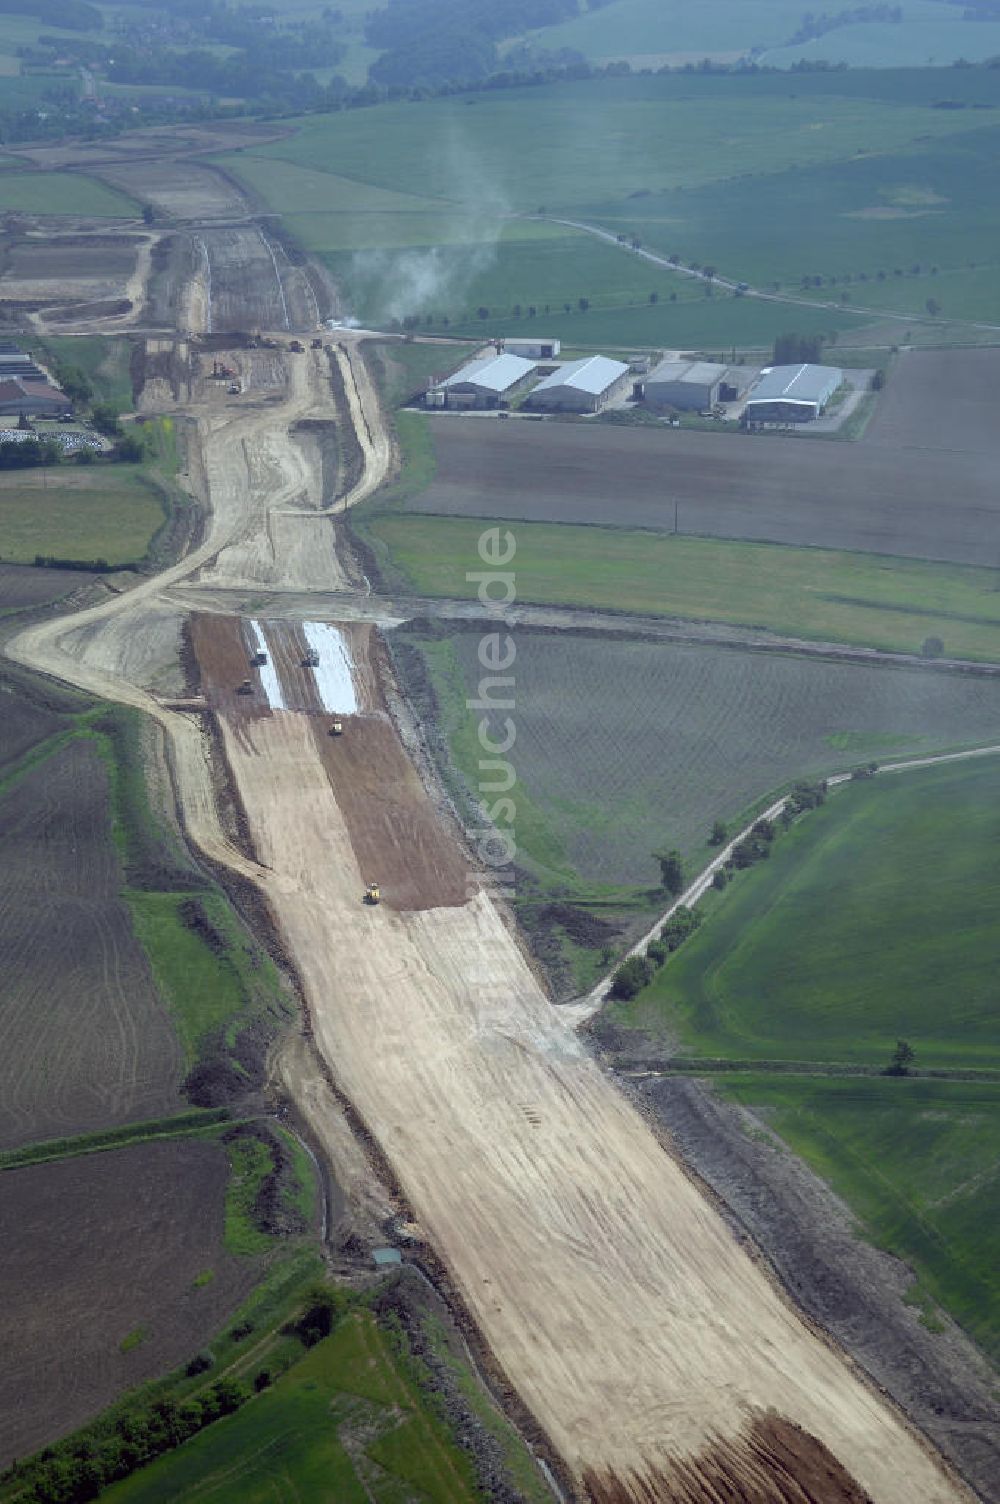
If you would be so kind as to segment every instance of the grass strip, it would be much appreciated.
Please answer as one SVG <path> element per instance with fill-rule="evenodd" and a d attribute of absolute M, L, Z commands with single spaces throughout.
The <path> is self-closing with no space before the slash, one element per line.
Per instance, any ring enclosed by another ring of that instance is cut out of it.
<path fill-rule="evenodd" d="M 231 1121 L 227 1108 L 214 1108 L 188 1111 L 169 1118 L 149 1120 L 88 1134 L 43 1141 L 0 1153 L 0 1171 L 106 1151 L 155 1140 L 194 1136 Z"/>
<path fill-rule="evenodd" d="M 379 513 L 366 526 L 380 553 L 415 592 L 433 597 L 471 599 L 477 588 L 466 576 L 484 528 L 515 529 L 517 586 L 520 601 L 717 621 L 796 636 L 920 655 L 927 638 L 942 637 L 947 656 L 1000 662 L 1000 600 L 997 570 L 852 552 L 672 535 L 607 527 Z"/>

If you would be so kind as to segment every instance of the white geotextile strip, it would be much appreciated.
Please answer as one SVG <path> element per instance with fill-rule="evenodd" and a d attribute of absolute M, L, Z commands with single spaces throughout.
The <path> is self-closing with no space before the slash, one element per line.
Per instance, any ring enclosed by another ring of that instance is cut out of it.
<path fill-rule="evenodd" d="M 358 709 L 353 673 L 353 663 L 343 634 L 336 628 L 325 623 L 303 622 L 302 627 L 306 643 L 319 654 L 319 666 L 312 670 L 323 707 L 329 713 L 354 714 Z"/>
<path fill-rule="evenodd" d="M 269 707 L 274 710 L 286 709 L 286 706 L 277 672 L 273 665 L 267 644 L 258 621 L 250 620 L 249 625 L 258 651 L 266 654 L 267 662 L 257 668 Z"/>

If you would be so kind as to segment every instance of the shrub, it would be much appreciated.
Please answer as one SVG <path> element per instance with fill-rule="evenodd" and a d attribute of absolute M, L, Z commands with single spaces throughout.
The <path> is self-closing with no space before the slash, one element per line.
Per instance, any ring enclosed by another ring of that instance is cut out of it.
<path fill-rule="evenodd" d="M 644 957 L 630 957 L 620 965 L 614 974 L 610 989 L 610 996 L 624 1000 L 632 999 L 651 980 L 654 972 L 653 964 Z"/>
<path fill-rule="evenodd" d="M 186 1366 L 185 1372 L 188 1377 L 194 1377 L 210 1369 L 214 1364 L 214 1356 L 210 1350 L 205 1349 L 200 1351 L 190 1360 Z"/>

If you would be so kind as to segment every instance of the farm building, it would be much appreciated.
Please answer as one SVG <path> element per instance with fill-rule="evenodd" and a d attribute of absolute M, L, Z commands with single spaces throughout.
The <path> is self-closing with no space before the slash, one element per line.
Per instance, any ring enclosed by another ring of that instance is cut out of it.
<path fill-rule="evenodd" d="M 484 409 L 497 407 L 507 400 L 524 384 L 534 371 L 534 362 L 513 354 L 504 353 L 479 358 L 467 364 L 426 393 L 425 402 L 429 407 L 468 408 Z"/>
<path fill-rule="evenodd" d="M 556 358 L 560 355 L 561 343 L 559 339 L 542 337 L 533 339 L 514 339 L 506 338 L 503 342 L 503 349 L 508 353 L 532 360 L 547 360 Z"/>
<path fill-rule="evenodd" d="M 683 411 L 709 411 L 720 399 L 720 393 L 729 376 L 726 366 L 709 362 L 665 359 L 645 377 L 644 396 L 647 405 L 658 408 L 671 408 Z"/>
<path fill-rule="evenodd" d="M 47 417 L 60 417 L 72 411 L 72 405 L 66 395 L 44 381 L 29 381 L 22 378 L 0 378 L 0 415 L 6 416 Z"/>
<path fill-rule="evenodd" d="M 630 378 L 629 367 L 622 362 L 601 356 L 591 356 L 562 366 L 540 383 L 533 391 L 529 400 L 532 408 L 543 410 L 575 412 L 598 412 L 625 392 Z"/>
<path fill-rule="evenodd" d="M 766 368 L 752 390 L 744 409 L 744 422 L 798 422 L 811 421 L 819 416 L 841 384 L 843 376 L 839 369 L 813 364 L 803 364 Z"/>

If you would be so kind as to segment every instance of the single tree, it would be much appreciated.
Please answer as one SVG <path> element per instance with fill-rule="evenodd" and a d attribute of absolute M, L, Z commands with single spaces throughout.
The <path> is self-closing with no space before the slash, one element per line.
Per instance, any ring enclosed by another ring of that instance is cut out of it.
<path fill-rule="evenodd" d="M 916 1054 L 908 1041 L 899 1039 L 888 1064 L 881 1074 L 888 1076 L 907 1076 Z"/>
<path fill-rule="evenodd" d="M 585 297 L 580 297 L 578 300 L 578 307 L 581 312 L 585 312 L 590 308 L 589 300 Z"/>
<path fill-rule="evenodd" d="M 724 844 L 728 833 L 726 824 L 720 820 L 716 820 L 713 825 L 709 840 L 709 844 L 716 846 Z"/>
<path fill-rule="evenodd" d="M 659 294 L 656 290 L 649 294 L 649 303 L 652 305 L 656 305 L 659 300 Z"/>
<path fill-rule="evenodd" d="M 669 893 L 675 896 L 683 890 L 684 884 L 683 863 L 680 853 L 674 849 L 662 852 L 655 852 L 654 856 L 660 865 L 661 873 L 661 886 Z"/>
<path fill-rule="evenodd" d="M 938 316 L 941 311 L 941 305 L 935 298 L 929 297 L 926 301 L 925 307 L 928 314 L 933 318 Z"/>

